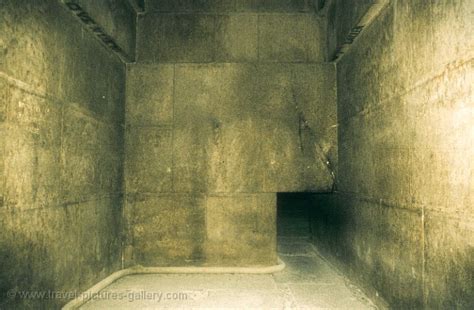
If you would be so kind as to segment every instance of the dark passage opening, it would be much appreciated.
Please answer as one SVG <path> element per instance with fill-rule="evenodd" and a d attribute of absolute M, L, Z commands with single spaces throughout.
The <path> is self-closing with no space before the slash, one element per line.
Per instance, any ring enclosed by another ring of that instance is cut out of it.
<path fill-rule="evenodd" d="M 312 202 L 312 197 L 315 195 L 311 193 L 277 193 L 277 237 L 293 237 L 310 238 L 311 232 L 310 214 Z"/>

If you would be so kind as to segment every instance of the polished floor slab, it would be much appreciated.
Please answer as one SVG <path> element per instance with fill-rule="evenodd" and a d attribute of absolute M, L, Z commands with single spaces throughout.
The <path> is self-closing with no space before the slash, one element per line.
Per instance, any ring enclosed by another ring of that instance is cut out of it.
<path fill-rule="evenodd" d="M 127 276 L 118 280 L 102 291 L 95 299 L 85 304 L 81 309 L 376 309 L 370 300 L 355 286 L 330 266 L 323 258 L 319 256 L 312 244 L 306 238 L 296 237 L 286 237 L 279 240 L 279 256 L 286 263 L 286 267 L 283 271 L 273 274 L 254 275 L 250 274 L 156 274 Z"/>

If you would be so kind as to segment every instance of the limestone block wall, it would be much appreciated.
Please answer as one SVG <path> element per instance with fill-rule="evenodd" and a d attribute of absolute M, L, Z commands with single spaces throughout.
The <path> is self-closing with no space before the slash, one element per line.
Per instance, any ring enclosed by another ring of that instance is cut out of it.
<path fill-rule="evenodd" d="M 117 46 L 126 57 L 126 62 L 134 61 L 135 57 L 136 43 L 136 12 L 141 10 L 141 5 L 139 0 L 122 0 L 106 1 L 84 0 L 59 0 L 66 4 L 75 14 L 79 14 L 82 19 L 87 23 L 92 22 L 96 24 L 102 28 L 102 32 L 112 38 Z"/>
<path fill-rule="evenodd" d="M 394 308 L 469 309 L 473 304 L 473 259 L 474 153 L 473 38 L 470 32 L 473 24 L 474 2 L 460 1 L 391 1 L 389 7 L 361 35 L 337 65 L 338 77 L 339 166 L 338 195 L 320 197 L 316 200 L 314 219 L 315 243 L 333 256 L 341 267 L 350 273 L 376 295 L 381 296 Z M 341 11 L 342 16 L 353 14 Z"/>
<path fill-rule="evenodd" d="M 352 0 L 325 0 L 325 8 L 327 16 L 327 29 L 326 33 L 327 39 L 327 45 L 329 59 L 333 60 L 339 48 L 346 43 L 349 34 L 354 26 L 356 26 L 361 19 L 366 13 L 371 6 L 385 0 L 358 0 L 355 2 Z"/>
<path fill-rule="evenodd" d="M 81 292 L 120 268 L 121 228 L 122 159 L 125 70 L 123 63 L 86 30 L 59 1 L 48 0 L 38 1 L 1 1 L 0 18 L 0 308 L 13 308 L 51 309 L 60 307 L 68 301 L 67 295 L 63 298 L 20 298 L 20 292 Z M 6 296 L 8 291 L 13 292 L 17 297 Z"/>
<path fill-rule="evenodd" d="M 251 3 L 224 1 L 207 6 L 196 2 L 150 1 L 146 3 L 147 12 L 138 18 L 138 63 L 127 67 L 126 140 L 125 183 L 127 196 L 125 208 L 126 232 L 125 260 L 127 264 L 162 265 L 271 265 L 276 263 L 276 193 L 292 191 L 328 192 L 332 190 L 337 169 L 335 66 L 325 63 L 324 20 L 315 14 L 306 1 L 259 2 Z"/>

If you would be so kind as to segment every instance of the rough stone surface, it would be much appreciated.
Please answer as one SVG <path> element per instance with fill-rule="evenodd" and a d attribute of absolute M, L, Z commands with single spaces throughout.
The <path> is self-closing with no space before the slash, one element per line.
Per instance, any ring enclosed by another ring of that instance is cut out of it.
<path fill-rule="evenodd" d="M 468 29 L 472 28 L 474 6 L 472 1 L 399 1 L 391 2 L 387 9 L 367 28 L 337 64 L 338 76 L 339 169 L 338 180 L 339 194 L 331 198 L 316 198 L 314 216 L 315 242 L 372 294 L 380 296 L 393 308 L 449 308 L 470 309 L 473 305 L 472 223 L 474 199 L 473 148 L 474 97 L 473 92 L 473 41 Z M 337 17 L 351 25 L 360 10 L 352 5 L 336 11 Z"/>
<path fill-rule="evenodd" d="M 138 23 L 139 28 L 137 45 L 138 61 L 158 62 L 213 62 L 215 55 L 215 15 L 193 14 L 146 14 L 139 16 Z"/>
<path fill-rule="evenodd" d="M 237 11 L 249 11 L 272 12 L 306 12 L 310 11 L 310 5 L 308 0 L 235 0 L 236 4 L 235 5 Z"/>
<path fill-rule="evenodd" d="M 329 160 L 335 167 L 337 163 L 335 144 L 336 132 L 335 124 L 334 90 L 333 67 L 329 65 L 277 65 L 218 64 L 212 65 L 178 65 L 174 70 L 172 65 L 157 65 L 150 67 L 139 65 L 129 67 L 127 112 L 127 140 L 131 144 L 127 148 L 127 165 L 130 173 L 127 177 L 127 182 L 142 182 L 142 188 L 130 185 L 129 192 L 268 192 L 314 190 L 329 190 L 332 185 L 332 177 L 325 161 Z M 165 183 L 164 187 L 157 186 L 156 182 Z"/>
<path fill-rule="evenodd" d="M 173 163 L 172 152 L 173 134 L 172 130 L 168 128 L 140 127 L 127 132 L 126 140 L 127 150 L 126 154 L 125 175 L 126 175 L 125 184 L 128 193 L 150 193 L 173 192 L 173 182 L 172 167 Z"/>
<path fill-rule="evenodd" d="M 321 2 L 321 0 L 146 0 L 146 11 L 163 12 L 195 13 L 202 12 L 215 12 L 219 13 L 240 12 L 308 12 L 321 6 L 316 2 Z"/>
<path fill-rule="evenodd" d="M 331 144 L 326 135 L 331 123 L 330 119 L 335 117 L 335 110 L 331 102 L 334 98 L 331 90 L 331 66 L 301 66 L 297 65 L 263 66 L 225 64 L 221 65 L 181 65 L 176 68 L 175 105 L 175 162 L 174 185 L 176 191 L 247 192 L 268 192 L 314 190 L 326 190 L 331 187 L 331 175 L 321 156 L 325 158 L 329 150 L 324 144 Z M 313 91 L 305 87 L 310 84 L 314 86 Z"/>
<path fill-rule="evenodd" d="M 71 292 L 84 290 L 120 268 L 121 228 L 122 131 L 125 78 L 124 65 L 75 19 L 69 11 L 57 1 L 2 1 L 0 15 L 0 228 L 0 308 L 59 308 L 71 298 L 21 298 L 20 292 L 45 292 L 49 291 Z M 10 290 L 18 295 L 14 298 L 8 298 L 4 295 Z"/>
<path fill-rule="evenodd" d="M 196 236 L 208 234 L 201 247 L 195 239 L 190 240 L 184 235 L 175 236 L 169 229 L 163 232 L 171 242 L 172 251 L 156 243 L 157 224 L 143 225 L 130 220 L 130 231 L 140 230 L 140 242 L 129 247 L 131 261 L 142 264 L 177 265 L 189 264 L 230 265 L 275 264 L 275 249 L 271 245 L 276 222 L 268 203 L 247 201 L 247 193 L 275 193 L 281 191 L 330 191 L 334 181 L 332 173 L 337 167 L 335 89 L 335 74 L 333 65 L 281 64 L 157 64 L 149 65 L 139 64 L 128 66 L 125 180 L 127 196 L 149 194 L 170 197 L 190 196 L 189 200 L 179 201 L 182 205 L 179 210 L 190 210 L 195 203 L 206 212 L 206 222 L 194 227 Z M 129 198 L 127 207 L 137 213 L 152 207 L 159 214 L 164 211 L 171 225 L 178 226 L 187 215 L 166 208 L 167 203 L 156 199 L 148 204 Z M 265 224 L 263 228 L 253 227 L 252 218 Z M 207 205 L 197 201 L 201 196 L 207 196 Z M 221 224 L 228 228 L 220 233 Z M 224 197 L 213 198 L 217 194 Z"/>
<path fill-rule="evenodd" d="M 235 6 L 234 0 L 177 0 L 146 0 L 146 11 L 151 12 L 151 11 L 158 12 L 188 13 L 209 12 L 222 12 L 233 11 Z"/>
<path fill-rule="evenodd" d="M 126 235 L 125 254 L 126 266 L 132 266 L 138 264 L 151 267 L 158 266 L 199 265 L 205 262 L 203 243 L 206 237 L 205 227 L 206 197 L 202 195 L 189 195 L 181 194 L 136 194 L 127 196 L 125 208 Z"/>
<path fill-rule="evenodd" d="M 353 27 L 357 25 L 370 6 L 377 2 L 376 0 L 359 0 L 355 2 L 351 0 L 335 0 L 331 1 L 327 1 L 326 5 L 331 6 L 328 8 L 327 21 L 327 33 L 326 31 L 329 58 L 331 59 L 334 55 L 338 47 L 346 43 L 347 38 Z"/>
<path fill-rule="evenodd" d="M 310 13 L 256 13 L 252 12 L 234 13 L 174 13 L 151 12 L 139 16 L 138 20 L 137 47 L 137 57 L 139 63 L 198 63 L 221 62 L 322 62 L 326 60 L 326 51 L 324 31 L 325 27 L 324 17 Z"/>
<path fill-rule="evenodd" d="M 103 29 L 104 33 L 113 38 L 115 42 L 125 53 L 132 61 L 135 57 L 136 27 L 136 14 L 132 6 L 132 2 L 134 1 L 137 8 L 140 8 L 140 1 L 134 0 L 94 1 L 95 0 L 68 0 L 65 2 L 78 4 L 82 9 L 85 12 L 89 15 L 91 19 Z"/>
<path fill-rule="evenodd" d="M 161 194 L 129 194 L 125 208 L 127 241 L 125 247 L 126 263 L 129 267 L 138 264 L 146 266 L 176 266 L 180 265 L 225 266 L 240 266 L 271 265 L 277 264 L 276 252 L 275 199 L 275 194 L 242 194 L 233 196 L 174 193 Z"/>
<path fill-rule="evenodd" d="M 468 218 L 461 220 L 449 217 L 442 213 L 434 212 L 427 212 L 425 218 L 425 280 L 424 278 L 425 303 L 427 308 L 447 308 L 470 309 L 474 304 L 474 284 L 472 280 L 474 277 L 474 272 L 473 243 L 472 239 L 473 233 L 472 226 Z"/>
<path fill-rule="evenodd" d="M 208 196 L 206 206 L 206 230 L 205 251 L 208 262 L 212 265 L 234 265 L 238 266 L 255 265 L 277 265 L 276 246 L 276 225 L 275 194 L 241 194 L 230 196 Z"/>
<path fill-rule="evenodd" d="M 136 262 L 155 262 L 164 265 L 195 263 L 213 265 L 258 265 L 275 263 L 274 234 L 276 222 L 268 201 L 249 201 L 248 195 L 274 195 L 281 191 L 331 191 L 337 171 L 337 143 L 335 74 L 334 65 L 319 63 L 325 60 L 324 22 L 322 17 L 313 14 L 312 6 L 306 1 L 147 1 L 145 14 L 138 17 L 138 64 L 128 65 L 127 76 L 125 184 L 127 195 L 131 197 L 145 194 L 178 197 L 180 193 L 191 198 L 182 204 L 199 205 L 205 210 L 205 221 L 195 234 L 206 236 L 202 248 L 188 241 L 184 235 L 181 240 L 169 232 L 174 248 L 182 241 L 180 252 L 172 252 L 161 247 L 141 249 L 132 245 L 127 250 Z M 154 244 L 155 226 L 141 226 L 141 243 Z M 169 211 L 170 226 L 180 224 L 182 214 L 176 210 L 175 219 Z M 129 209 L 139 213 L 141 203 L 129 198 Z M 156 200 L 157 212 L 164 212 L 163 202 Z M 130 220 L 130 230 L 134 231 L 137 224 Z M 208 202 L 202 206 L 200 200 L 203 195 Z"/>
<path fill-rule="evenodd" d="M 320 19 L 313 14 L 266 14 L 259 17 L 259 60 L 265 62 L 323 62 L 325 59 L 324 51 L 325 47 L 322 31 L 323 27 Z"/>
<path fill-rule="evenodd" d="M 128 0 L 137 12 L 142 12 L 145 8 L 145 0 Z"/>
<path fill-rule="evenodd" d="M 173 121 L 174 78 L 174 65 L 158 65 L 154 66 L 142 65 L 135 65 L 133 66 L 128 66 L 127 75 L 127 81 L 126 120 L 127 125 L 140 127 L 147 126 L 160 126 L 171 125 Z"/>
<path fill-rule="evenodd" d="M 258 60 L 259 42 L 258 32 L 259 20 L 258 14 L 240 14 L 236 15 L 221 15 L 216 18 L 216 33 L 215 37 L 216 41 L 216 47 L 215 62 L 235 62 L 256 61 Z"/>

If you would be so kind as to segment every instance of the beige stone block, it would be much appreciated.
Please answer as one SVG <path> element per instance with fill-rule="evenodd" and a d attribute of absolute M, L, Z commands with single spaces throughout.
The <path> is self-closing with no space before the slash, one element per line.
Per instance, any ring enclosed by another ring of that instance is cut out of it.
<path fill-rule="evenodd" d="M 172 162 L 172 153 L 173 137 L 171 128 L 145 127 L 128 127 L 126 135 L 125 179 L 125 185 L 127 193 L 150 193 L 171 192 L 173 179 Z"/>
<path fill-rule="evenodd" d="M 154 14 L 150 13 L 139 17 L 138 21 L 137 58 L 139 62 L 159 62 L 164 63 L 199 62 L 212 62 L 215 58 L 215 16 L 203 14 Z"/>
<path fill-rule="evenodd" d="M 262 62 L 323 62 L 325 58 L 323 47 L 323 36 L 321 30 L 322 25 L 320 20 L 311 14 L 269 14 L 259 16 L 259 60 Z"/>
<path fill-rule="evenodd" d="M 139 264 L 152 267 L 165 266 L 200 265 L 205 259 L 203 244 L 205 237 L 205 197 L 200 195 L 185 195 L 181 194 L 147 195 L 129 195 L 126 202 L 127 226 L 126 244 L 130 249 L 131 257 L 125 257 L 128 264 Z"/>
<path fill-rule="evenodd" d="M 254 14 L 235 14 L 231 15 L 219 15 L 216 19 L 216 62 L 253 62 L 257 61 L 258 55 L 258 15 Z"/>
<path fill-rule="evenodd" d="M 206 236 L 205 251 L 208 262 L 215 265 L 236 265 L 240 266 L 265 265 L 273 265 L 277 264 L 276 247 L 276 199 L 275 194 L 244 194 L 232 196 L 211 196 L 207 197 L 206 214 Z"/>
<path fill-rule="evenodd" d="M 151 66 L 145 65 L 132 65 L 128 67 L 127 76 L 127 96 L 125 112 L 126 114 L 126 121 L 128 125 L 137 126 L 146 126 L 171 124 L 173 121 L 173 104 L 174 82 L 174 65 L 155 65 Z"/>

